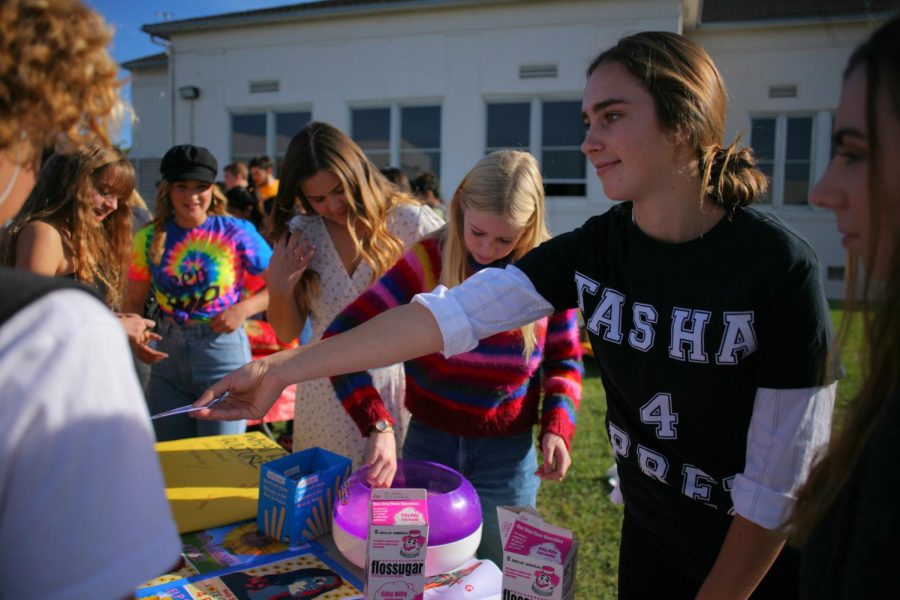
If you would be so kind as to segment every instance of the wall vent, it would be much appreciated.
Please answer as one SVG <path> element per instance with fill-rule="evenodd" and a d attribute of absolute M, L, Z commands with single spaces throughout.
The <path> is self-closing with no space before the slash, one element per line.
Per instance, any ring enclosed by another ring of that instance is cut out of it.
<path fill-rule="evenodd" d="M 554 64 L 544 64 L 540 65 L 521 65 L 519 68 L 519 78 L 522 79 L 547 78 L 556 78 L 558 75 L 558 67 Z"/>
<path fill-rule="evenodd" d="M 251 94 L 260 93 L 278 92 L 280 88 L 280 80 L 266 80 L 264 81 L 251 81 L 249 85 L 249 90 Z"/>
<path fill-rule="evenodd" d="M 773 85 L 768 87 L 768 98 L 796 98 L 798 94 L 798 90 L 796 85 Z"/>

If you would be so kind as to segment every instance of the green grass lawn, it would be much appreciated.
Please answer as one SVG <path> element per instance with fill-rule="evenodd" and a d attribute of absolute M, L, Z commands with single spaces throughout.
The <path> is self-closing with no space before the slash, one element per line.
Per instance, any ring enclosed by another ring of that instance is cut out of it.
<path fill-rule="evenodd" d="M 572 529 L 580 540 L 576 594 L 576 598 L 595 599 L 616 598 L 616 591 L 619 533 L 622 516 L 622 507 L 613 505 L 606 499 L 611 489 L 605 480 L 604 473 L 614 461 L 605 431 L 605 397 L 593 357 L 587 357 L 582 404 L 578 417 L 578 431 L 573 450 L 573 464 L 563 484 L 543 484 L 538 497 L 538 509 L 548 521 Z M 861 337 L 860 325 L 857 321 L 851 330 L 843 357 L 845 375 L 839 385 L 838 407 L 836 412 L 839 417 L 859 388 L 860 371 L 857 359 Z M 831 315 L 837 329 L 842 313 L 833 309 Z"/>

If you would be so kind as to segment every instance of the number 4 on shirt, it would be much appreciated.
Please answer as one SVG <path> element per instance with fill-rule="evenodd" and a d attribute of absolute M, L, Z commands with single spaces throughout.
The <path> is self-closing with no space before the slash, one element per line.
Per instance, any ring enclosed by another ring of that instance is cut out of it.
<path fill-rule="evenodd" d="M 656 436 L 660 439 L 677 439 L 677 434 L 675 426 L 678 422 L 678 415 L 672 409 L 671 395 L 665 393 L 658 393 L 649 401 L 640 408 L 640 417 L 643 423 L 650 425 L 656 425 Z"/>

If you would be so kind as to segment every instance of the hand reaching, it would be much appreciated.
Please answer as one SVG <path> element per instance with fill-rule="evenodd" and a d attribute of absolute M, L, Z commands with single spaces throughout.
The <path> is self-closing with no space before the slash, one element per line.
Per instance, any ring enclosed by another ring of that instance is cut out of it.
<path fill-rule="evenodd" d="M 158 351 L 150 346 L 151 342 L 163 339 L 160 335 L 152 331 L 156 323 L 150 319 L 146 319 L 135 313 L 116 313 L 120 323 L 124 328 L 130 344 L 137 358 L 147 364 L 155 364 L 167 358 L 168 354 Z"/>
<path fill-rule="evenodd" d="M 138 359 L 147 364 L 155 364 L 167 358 L 169 354 L 156 350 L 149 345 L 151 341 L 163 339 L 160 335 L 151 332 L 148 335 L 148 340 L 146 343 L 136 344 L 132 343 L 131 346 Z"/>
<path fill-rule="evenodd" d="M 373 487 L 390 487 L 397 470 L 396 441 L 394 432 L 390 431 L 382 433 L 370 433 L 368 443 L 369 449 L 368 460 L 369 470 L 367 476 L 368 483 Z"/>
<path fill-rule="evenodd" d="M 548 432 L 543 435 L 541 444 L 543 457 L 543 464 L 539 466 L 535 474 L 543 480 L 556 481 L 558 482 L 563 480 L 571 464 L 571 458 L 567 447 L 562 437 L 558 435 Z"/>
<path fill-rule="evenodd" d="M 135 344 L 145 344 L 154 339 L 159 339 L 158 335 L 154 334 L 152 330 L 155 326 L 155 322 L 151 320 L 134 313 L 116 313 L 120 323 L 124 329 L 130 343 Z"/>
<path fill-rule="evenodd" d="M 272 370 L 289 358 L 288 352 L 280 352 L 251 362 L 234 371 L 207 389 L 193 405 L 204 406 L 227 392 L 230 394 L 213 408 L 194 412 L 191 416 L 205 420 L 225 420 L 262 419 L 270 408 L 279 397 L 286 386 L 293 382 L 280 380 Z"/>

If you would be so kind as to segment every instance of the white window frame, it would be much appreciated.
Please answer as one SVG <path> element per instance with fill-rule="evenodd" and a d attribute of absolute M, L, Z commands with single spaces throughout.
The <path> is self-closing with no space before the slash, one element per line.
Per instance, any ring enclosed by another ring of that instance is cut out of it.
<path fill-rule="evenodd" d="M 300 113 L 305 112 L 310 114 L 310 123 L 314 118 L 312 108 L 307 105 L 297 106 L 257 107 L 228 110 L 228 133 L 229 157 L 234 157 L 233 138 L 233 116 L 252 116 L 265 115 L 266 119 L 265 133 L 266 137 L 265 150 L 262 154 L 271 158 L 276 166 L 280 164 L 277 144 L 276 115 L 280 113 Z"/>
<path fill-rule="evenodd" d="M 786 112 L 754 112 L 749 115 L 748 128 L 750 135 L 749 144 L 753 145 L 752 132 L 753 119 L 775 119 L 775 144 L 773 161 L 773 171 L 768 192 L 768 201 L 758 203 L 756 206 L 789 211 L 808 211 L 816 208 L 808 202 L 801 204 L 784 204 L 784 193 L 786 158 L 787 127 L 789 118 L 807 117 L 812 119 L 809 162 L 810 166 L 808 187 L 811 191 L 815 183 L 824 171 L 830 157 L 830 138 L 833 115 L 830 111 L 801 110 Z"/>
<path fill-rule="evenodd" d="M 403 108 L 435 107 L 440 110 L 438 128 L 441 133 L 441 147 L 433 148 L 417 148 L 424 152 L 439 152 L 438 167 L 438 176 L 443 170 L 443 129 L 444 109 L 443 102 L 438 99 L 418 99 L 416 100 L 408 100 L 387 102 L 355 103 L 349 105 L 348 120 L 351 137 L 355 139 L 355 132 L 352 131 L 353 111 L 371 109 L 389 109 L 389 133 L 388 148 L 389 166 L 401 168 L 401 114 Z"/>
<path fill-rule="evenodd" d="M 530 103 L 529 120 L 529 146 L 522 148 L 534 156 L 542 164 L 543 149 L 552 150 L 576 150 L 581 154 L 581 141 L 576 147 L 562 146 L 544 147 L 542 126 L 544 102 L 574 102 L 581 103 L 581 97 L 569 95 L 561 96 L 543 95 L 539 96 L 517 97 L 487 97 L 483 99 L 483 104 L 485 113 L 484 126 L 484 144 L 485 154 L 504 148 L 487 146 L 487 107 L 491 104 L 518 103 Z M 585 177 L 581 179 L 551 179 L 552 183 L 564 183 L 582 184 L 585 188 L 585 194 L 578 196 L 551 196 L 555 199 L 566 200 L 585 200 L 588 194 L 589 170 L 587 164 L 587 157 L 582 155 L 585 165 Z"/>

